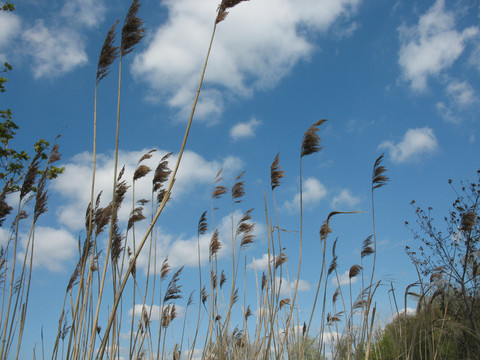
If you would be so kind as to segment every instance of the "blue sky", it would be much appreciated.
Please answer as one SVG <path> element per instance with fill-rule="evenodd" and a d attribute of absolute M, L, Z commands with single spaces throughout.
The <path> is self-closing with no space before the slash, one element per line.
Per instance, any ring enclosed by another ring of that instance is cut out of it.
<path fill-rule="evenodd" d="M 372 233 L 370 191 L 371 169 L 376 158 L 384 152 L 390 183 L 376 192 L 376 212 L 378 243 L 376 276 L 388 285 L 391 280 L 402 295 L 406 285 L 416 280 L 414 269 L 404 251 L 405 245 L 416 247 L 403 221 L 414 222 L 414 212 L 409 204 L 414 198 L 423 207 L 433 206 L 437 218 L 442 219 L 455 196 L 446 181 L 472 178 L 479 167 L 480 51 L 479 1 L 252 0 L 237 5 L 219 25 L 187 149 L 169 205 L 158 222 L 159 260 L 168 255 L 172 266 L 187 265 L 183 282 L 186 295 L 196 287 L 196 227 L 202 211 L 210 210 L 210 193 L 215 175 L 223 167 L 224 186 L 231 186 L 236 175 L 245 170 L 246 198 L 235 210 L 240 213 L 252 207 L 257 225 L 255 244 L 244 253 L 249 279 L 254 279 L 253 258 L 261 270 L 267 243 L 264 204 L 264 190 L 268 198 L 269 214 L 273 213 L 270 190 L 270 166 L 277 152 L 286 176 L 275 194 L 281 226 L 291 232 L 283 236 L 289 259 L 291 276 L 296 273 L 299 221 L 298 203 L 300 146 L 304 132 L 318 119 L 328 119 L 319 132 L 324 150 L 304 159 L 304 254 L 299 299 L 304 310 L 310 308 L 317 280 L 320 249 L 318 230 L 330 211 L 362 210 L 366 213 L 334 217 L 329 245 L 338 236 L 339 271 L 343 274 L 360 259 L 361 242 Z M 25 347 L 30 349 L 39 342 L 41 326 L 50 337 L 54 336 L 64 290 L 77 259 L 77 238 L 83 236 L 84 213 L 89 200 L 92 151 L 94 85 L 98 55 L 108 30 L 117 18 L 123 19 L 130 2 L 81 0 L 52 1 L 26 0 L 15 2 L 16 12 L 0 14 L 0 60 L 12 63 L 13 71 L 8 74 L 7 92 L 0 97 L 1 108 L 10 107 L 20 129 L 14 143 L 20 148 L 29 148 L 39 137 L 52 141 L 58 133 L 65 173 L 51 185 L 49 211 L 38 224 L 32 306 Z M 208 45 L 217 6 L 217 0 L 143 0 L 139 15 L 145 20 L 146 37 L 123 61 L 120 164 L 126 164 L 126 179 L 130 179 L 140 157 L 151 148 L 159 149 L 150 164 L 153 168 L 163 154 L 179 150 Z M 99 154 L 97 188 L 108 199 L 112 182 L 118 69 L 116 62 L 109 76 L 100 82 L 98 113 Z M 221 199 L 214 218 L 228 238 L 230 207 L 229 199 Z M 378 302 L 384 319 L 391 317 L 386 286 L 379 291 Z M 149 195 L 149 179 L 136 185 L 137 197 Z M 227 265 L 231 252 L 227 239 L 221 256 Z M 130 194 L 121 212 L 126 219 L 132 202 Z M 202 243 L 206 260 L 209 236 Z M 138 264 L 145 267 L 145 257 Z"/>

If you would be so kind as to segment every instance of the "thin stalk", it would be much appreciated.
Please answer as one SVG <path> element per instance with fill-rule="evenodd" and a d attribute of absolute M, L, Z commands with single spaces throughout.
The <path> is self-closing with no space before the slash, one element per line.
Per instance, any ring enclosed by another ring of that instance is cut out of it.
<path fill-rule="evenodd" d="M 170 196 L 174 183 L 175 178 L 185 149 L 194 115 L 204 78 L 208 61 L 212 46 L 217 24 L 215 22 L 206 58 L 192 109 L 177 160 L 176 165 L 172 173 L 168 187 L 160 205 L 155 215 L 144 236 L 139 244 L 138 248 L 119 288 L 113 305 L 108 323 L 106 327 L 105 334 L 109 333 L 117 310 L 120 299 L 122 295 L 128 279 L 133 269 L 135 263 L 147 239 L 164 208 Z M 96 359 L 103 359 L 105 349 L 108 336 L 105 335 L 100 346 L 98 355 L 97 355 Z"/>

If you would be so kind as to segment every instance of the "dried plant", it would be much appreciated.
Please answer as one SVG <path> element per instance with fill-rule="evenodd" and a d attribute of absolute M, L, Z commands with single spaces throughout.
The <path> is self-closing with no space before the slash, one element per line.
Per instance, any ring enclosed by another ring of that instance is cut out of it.
<path fill-rule="evenodd" d="M 216 21 L 217 24 L 225 19 L 228 13 L 226 10 L 235 6 L 241 2 L 245 1 L 249 1 L 247 0 L 222 0 L 222 1 L 218 8 L 218 12 L 217 16 Z"/>
<path fill-rule="evenodd" d="M 167 153 L 169 154 L 164 155 L 160 161 L 155 171 L 154 176 L 152 181 L 153 185 L 153 192 L 156 192 L 160 190 L 162 186 L 168 179 L 172 171 L 169 169 L 168 164 L 168 160 L 172 153 Z"/>
<path fill-rule="evenodd" d="M 209 248 L 210 260 L 210 262 L 215 255 L 216 257 L 216 255 L 221 248 L 221 243 L 219 240 L 219 236 L 218 229 L 215 229 L 214 233 L 212 235 Z"/>
<path fill-rule="evenodd" d="M 240 181 L 245 172 L 243 171 L 235 178 L 235 182 L 232 188 L 231 193 L 232 199 L 235 203 L 239 203 L 243 200 L 240 199 L 245 195 L 245 192 L 244 181 Z"/>
<path fill-rule="evenodd" d="M 177 285 L 181 273 L 184 267 L 182 266 L 180 269 L 175 272 L 170 281 L 167 287 L 167 289 L 164 298 L 163 302 L 169 302 L 167 301 L 178 299 L 182 297 L 181 293 L 181 289 L 182 285 Z"/>
<path fill-rule="evenodd" d="M 389 180 L 389 178 L 385 175 L 383 174 L 386 172 L 386 168 L 382 165 L 381 164 L 383 160 L 385 154 L 381 154 L 376 160 L 374 164 L 372 175 L 372 190 L 384 186 Z"/>
<path fill-rule="evenodd" d="M 290 305 L 291 301 L 289 298 L 284 298 L 286 299 L 282 299 L 279 303 L 279 306 L 280 310 L 283 306 L 287 305 Z"/>
<path fill-rule="evenodd" d="M 352 265 L 349 271 L 349 279 L 351 279 L 355 277 L 359 274 L 362 269 L 363 268 L 359 265 Z"/>
<path fill-rule="evenodd" d="M 273 162 L 271 166 L 271 186 L 272 190 L 273 190 L 280 185 L 281 181 L 279 180 L 282 179 L 285 175 L 285 171 L 281 169 L 280 165 L 279 164 L 279 153 L 277 153 Z"/>
<path fill-rule="evenodd" d="M 162 280 L 166 278 L 168 275 L 170 271 L 170 266 L 168 262 L 168 257 L 166 257 L 163 262 L 161 267 L 160 276 Z"/>
<path fill-rule="evenodd" d="M 140 6 L 139 0 L 133 0 L 126 17 L 124 23 L 122 30 L 121 51 L 121 55 L 124 56 L 134 50 L 134 46 L 142 40 L 145 35 L 145 30 L 143 27 L 143 21 L 137 16 Z"/>
<path fill-rule="evenodd" d="M 144 164 L 138 166 L 134 173 L 133 180 L 135 181 L 147 175 L 151 170 L 151 168 L 146 165 L 142 165 Z"/>
<path fill-rule="evenodd" d="M 363 258 L 373 253 L 374 251 L 374 250 L 371 246 L 373 242 L 372 240 L 373 236 L 374 235 L 370 235 L 363 241 L 361 253 L 361 258 Z"/>
<path fill-rule="evenodd" d="M 198 235 L 202 235 L 206 233 L 208 229 L 207 221 L 206 219 L 206 215 L 207 211 L 203 212 L 198 223 L 198 229 L 197 231 Z"/>
<path fill-rule="evenodd" d="M 301 157 L 309 155 L 320 151 L 322 148 L 320 145 L 320 138 L 317 133 L 320 125 L 327 121 L 325 118 L 316 122 L 312 125 L 310 127 L 305 133 L 303 139 L 301 149 Z"/>
<path fill-rule="evenodd" d="M 132 210 L 130 214 L 127 226 L 127 230 L 130 230 L 136 222 L 143 220 L 146 218 L 143 214 L 143 208 L 141 207 L 137 207 Z"/>
<path fill-rule="evenodd" d="M 118 58 L 119 52 L 119 48 L 114 46 L 116 34 L 115 31 L 116 26 L 120 20 L 117 20 L 112 26 L 108 32 L 106 38 L 102 47 L 98 62 L 97 70 L 96 83 L 98 84 L 103 78 L 107 76 L 110 71 L 110 67 L 114 61 Z"/>

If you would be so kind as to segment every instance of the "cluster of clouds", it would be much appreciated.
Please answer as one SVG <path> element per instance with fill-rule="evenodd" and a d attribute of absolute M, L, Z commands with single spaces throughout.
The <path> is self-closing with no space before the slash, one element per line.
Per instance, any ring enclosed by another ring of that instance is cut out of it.
<path fill-rule="evenodd" d="M 5 61 L 13 54 L 29 58 L 33 74 L 36 79 L 43 78 L 55 78 L 87 63 L 86 43 L 84 34 L 86 30 L 97 27 L 104 19 L 106 11 L 104 0 L 66 0 L 60 10 L 47 18 L 35 19 L 33 23 L 26 23 L 14 12 L 0 12 L 0 30 L 2 34 L 0 41 L 0 60 Z M 15 40 L 19 46 L 11 46 Z M 10 53 L 4 53 L 8 47 Z"/>
<path fill-rule="evenodd" d="M 215 122 L 222 113 L 225 102 L 273 87 L 299 62 L 308 59 L 317 49 L 313 35 L 334 29 L 337 22 L 342 22 L 342 27 L 355 30 L 357 24 L 352 20 L 361 0 L 265 0 L 258 2 L 244 2 L 231 11 L 226 20 L 218 25 L 221 29 L 216 38 L 197 115 L 206 122 Z M 436 108 L 447 121 L 458 122 L 457 110 L 468 109 L 480 103 L 475 88 L 465 79 L 456 79 L 447 72 L 470 50 L 471 58 L 468 63 L 480 69 L 478 40 L 480 36 L 480 27 L 474 26 L 458 30 L 455 22 L 456 14 L 446 9 L 445 0 L 438 0 L 412 25 L 401 25 L 398 30 L 400 44 L 398 63 L 403 79 L 415 93 L 426 93 L 430 81 L 435 79 L 444 85 L 447 102 L 438 101 Z M 147 83 L 151 101 L 166 96 L 168 105 L 183 114 L 191 104 L 206 50 L 211 33 L 217 0 L 167 0 L 162 3 L 168 8 L 169 19 L 154 29 L 143 50 L 135 56 L 132 67 L 133 74 Z M 7 55 L 2 53 L 15 40 L 19 40 L 24 54 L 31 57 L 33 74 L 37 78 L 60 76 L 88 62 L 84 32 L 98 26 L 104 21 L 106 10 L 105 1 L 81 0 L 66 0 L 56 16 L 35 20 L 33 24 L 26 24 L 16 13 L 0 12 L 0 58 L 4 59 Z M 65 200 L 56 212 L 62 229 L 38 228 L 38 232 L 45 232 L 53 243 L 48 245 L 39 244 L 38 251 L 51 252 L 49 246 L 58 248 L 59 259 L 74 256 L 66 250 L 76 240 L 66 232 L 80 231 L 84 225 L 84 206 L 90 199 L 89 183 L 91 171 L 91 153 L 78 154 L 67 165 L 65 174 L 55 181 L 53 190 Z M 220 168 L 227 172 L 233 173 L 242 169 L 242 160 L 231 156 L 220 160 L 208 160 L 193 152 L 186 152 L 176 183 L 175 201 L 191 191 L 197 185 L 210 184 Z M 396 163 L 416 162 L 439 151 L 439 142 L 432 127 L 418 127 L 405 130 L 402 138 L 382 142 L 378 148 L 388 152 L 392 161 Z M 160 232 L 161 245 L 170 255 L 172 265 L 196 263 L 196 250 L 186 255 L 184 249 L 196 249 L 196 238 L 180 238 L 176 235 Z M 310 177 L 303 181 L 303 203 L 306 208 L 314 206 L 326 198 L 330 191 L 316 178 Z M 246 121 L 235 124 L 230 130 L 230 138 L 235 141 L 252 138 L 262 122 L 253 117 Z M 98 157 L 97 188 L 108 189 L 111 183 L 112 156 L 103 154 Z M 332 198 L 331 207 L 355 207 L 362 200 L 348 189 L 340 189 Z M 121 153 L 121 163 L 126 165 L 126 174 L 132 174 L 144 151 Z M 296 193 L 282 207 L 291 211 L 298 209 L 300 194 Z M 150 197 L 149 185 L 136 187 L 137 198 Z M 44 265 L 53 270 L 61 269 L 61 263 L 45 261 Z M 201 238 L 202 250 L 208 247 L 209 237 Z M 128 219 L 128 208 L 124 207 L 121 216 Z M 153 161 L 166 152 L 159 151 Z"/>
<path fill-rule="evenodd" d="M 316 47 L 309 34 L 327 31 L 340 19 L 349 19 L 355 12 L 360 0 L 326 0 L 322 1 L 310 0 L 299 1 L 291 0 L 266 0 L 252 3 L 243 2 L 230 12 L 226 20 L 219 24 L 205 80 L 205 84 L 197 111 L 197 117 L 209 122 L 215 121 L 222 112 L 226 100 L 252 96 L 255 91 L 271 88 L 290 72 L 294 65 L 312 55 Z M 206 54 L 206 44 L 209 43 L 218 0 L 207 0 L 200 2 L 193 0 L 174 1 L 169 0 L 164 2 L 169 11 L 169 20 L 156 29 L 145 50 L 136 56 L 133 66 L 133 73 L 146 81 L 151 87 L 151 100 L 166 96 L 168 104 L 177 109 L 182 115 L 189 110 Z"/>
<path fill-rule="evenodd" d="M 437 0 L 424 14 L 420 16 L 417 24 L 410 26 L 404 24 L 398 28 L 400 42 L 399 59 L 398 63 L 401 69 L 403 78 L 408 82 L 412 90 L 417 93 L 423 93 L 427 91 L 429 81 L 434 79 L 443 84 L 447 102 L 439 101 L 436 106 L 440 114 L 446 121 L 455 122 L 461 121 L 457 113 L 470 107 L 480 104 L 480 100 L 468 80 L 459 80 L 450 75 L 451 68 L 457 62 L 462 61 L 461 57 L 470 55 L 465 63 L 480 70 L 480 47 L 479 43 L 480 35 L 480 26 L 471 26 L 461 30 L 457 29 L 455 21 L 456 13 L 446 9 L 445 0 Z"/>

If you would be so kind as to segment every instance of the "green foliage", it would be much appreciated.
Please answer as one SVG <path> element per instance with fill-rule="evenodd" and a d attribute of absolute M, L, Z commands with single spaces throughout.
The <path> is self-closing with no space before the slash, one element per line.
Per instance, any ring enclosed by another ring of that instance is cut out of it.
<path fill-rule="evenodd" d="M 8 81 L 8 79 L 3 77 L 4 76 L 0 76 L 0 92 L 2 92 L 2 93 L 6 91 L 4 84 Z M 4 63 L 4 68 L 0 73 L 5 73 L 12 70 L 12 66 L 7 62 Z"/>
<path fill-rule="evenodd" d="M 3 5 L 2 6 L 2 11 L 14 11 L 15 9 L 14 5 L 8 2 L 7 2 Z"/>

